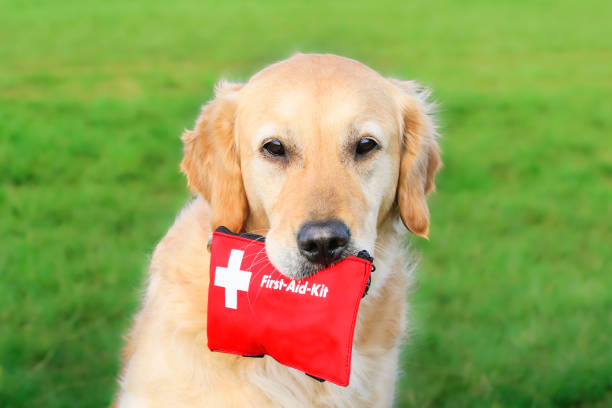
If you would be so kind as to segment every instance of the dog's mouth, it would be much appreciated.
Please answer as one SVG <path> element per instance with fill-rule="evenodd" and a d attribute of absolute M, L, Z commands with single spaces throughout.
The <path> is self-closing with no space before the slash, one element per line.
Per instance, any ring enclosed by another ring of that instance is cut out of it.
<path fill-rule="evenodd" d="M 299 227 L 295 235 L 285 236 L 277 236 L 274 230 L 269 231 L 265 239 L 268 258 L 274 267 L 282 274 L 291 279 L 305 279 L 325 269 L 333 266 L 350 256 L 358 256 L 364 250 L 369 250 L 369 248 L 359 247 L 364 243 L 354 237 L 347 225 L 339 220 L 333 219 L 322 221 L 306 222 Z"/>
<path fill-rule="evenodd" d="M 300 255 L 294 262 L 291 262 L 292 266 L 290 270 L 286 271 L 283 264 L 282 269 L 277 267 L 278 270 L 283 274 L 293 279 L 305 279 L 312 276 L 321 271 L 331 267 L 341 262 L 348 257 L 353 256 L 359 256 L 361 251 L 349 244 L 341 253 L 341 254 L 332 260 L 324 262 L 313 262 Z"/>

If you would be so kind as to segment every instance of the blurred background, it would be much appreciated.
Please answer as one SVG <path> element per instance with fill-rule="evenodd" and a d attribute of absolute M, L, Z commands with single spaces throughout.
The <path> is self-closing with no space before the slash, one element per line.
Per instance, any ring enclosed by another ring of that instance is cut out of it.
<path fill-rule="evenodd" d="M 190 194 L 179 170 L 181 130 L 191 128 L 201 106 L 210 96 L 217 79 L 244 80 L 266 65 L 299 51 L 336 53 L 357 59 L 386 75 L 417 80 L 432 88 L 439 104 L 445 167 L 438 177 L 438 192 L 431 197 L 432 223 L 430 241 L 414 240 L 422 260 L 411 302 L 413 330 L 402 357 L 402 374 L 397 391 L 397 407 L 612 407 L 612 38 L 610 1 L 452 1 L 298 2 L 108 1 L 0 1 L 0 407 L 97 407 L 109 405 L 115 391 L 122 337 L 139 302 L 150 253 Z"/>

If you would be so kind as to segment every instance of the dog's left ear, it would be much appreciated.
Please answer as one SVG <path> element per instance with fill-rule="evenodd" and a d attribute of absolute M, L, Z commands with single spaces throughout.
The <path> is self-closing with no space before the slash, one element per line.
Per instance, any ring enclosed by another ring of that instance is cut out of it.
<path fill-rule="evenodd" d="M 194 130 L 186 130 L 182 135 L 184 156 L 181 162 L 181 170 L 186 176 L 189 187 L 203 196 L 211 206 L 212 212 L 211 226 L 213 230 L 222 225 L 235 232 L 239 232 L 243 229 L 248 213 L 248 206 L 242 178 L 237 148 L 234 138 L 234 128 L 236 113 L 237 97 L 242 85 L 220 81 L 215 88 L 215 98 L 206 104 L 196 122 Z"/>
<path fill-rule="evenodd" d="M 397 191 L 397 203 L 402 221 L 409 230 L 416 235 L 426 238 L 428 237 L 430 221 L 426 196 L 435 189 L 435 175 L 442 165 L 439 146 L 436 140 L 437 134 L 433 116 L 433 105 L 426 100 L 429 96 L 429 91 L 413 81 L 402 81 L 390 79 L 391 83 L 402 92 L 403 122 L 402 149 L 400 163 L 400 172 Z"/>

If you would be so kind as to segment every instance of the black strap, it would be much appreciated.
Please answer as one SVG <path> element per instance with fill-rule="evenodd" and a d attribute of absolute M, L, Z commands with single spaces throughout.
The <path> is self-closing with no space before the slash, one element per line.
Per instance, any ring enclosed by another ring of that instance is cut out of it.
<path fill-rule="evenodd" d="M 238 236 L 261 242 L 265 242 L 265 237 L 257 234 L 247 233 L 235 233 L 229 230 L 227 227 L 223 226 L 219 226 L 215 231 L 215 232 L 219 232 L 231 235 Z"/>
<path fill-rule="evenodd" d="M 374 260 L 372 256 L 369 255 L 368 251 L 364 250 L 361 250 L 357 255 L 357 257 L 368 260 L 368 261 L 372 263 L 372 267 L 371 272 L 372 274 L 376 269 L 375 265 L 373 263 Z M 366 287 L 362 296 L 363 299 L 367 294 L 369 290 L 371 283 L 371 275 L 370 275 L 367 282 Z"/>
<path fill-rule="evenodd" d="M 321 378 L 311 375 L 307 373 L 304 373 L 308 376 L 319 382 L 325 382 L 325 380 Z"/>

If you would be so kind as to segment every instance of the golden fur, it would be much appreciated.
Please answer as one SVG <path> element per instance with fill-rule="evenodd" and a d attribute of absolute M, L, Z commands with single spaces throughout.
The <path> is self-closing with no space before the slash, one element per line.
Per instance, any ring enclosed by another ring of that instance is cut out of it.
<path fill-rule="evenodd" d="M 399 220 L 413 233 L 427 238 L 430 219 L 425 197 L 434 187 L 434 177 L 441 164 L 427 93 L 414 83 L 385 78 L 357 61 L 331 55 L 298 55 L 262 70 L 245 84 L 219 83 L 214 99 L 203 107 L 194 129 L 183 133 L 184 157 L 180 166 L 197 197 L 186 205 L 154 252 L 142 307 L 135 319 L 124 351 L 118 407 L 389 407 L 393 401 L 400 343 L 406 328 L 406 296 L 411 278 L 412 265 L 401 245 L 405 231 Z M 318 383 L 302 373 L 277 363 L 272 358 L 252 359 L 212 352 L 206 348 L 206 306 L 209 254 L 205 247 L 212 230 L 222 224 L 233 230 L 266 234 L 266 249 L 273 264 L 288 277 L 299 277 L 309 266 L 296 247 L 296 230 L 306 222 L 338 218 L 351 229 L 351 246 L 373 252 L 377 268 L 369 294 L 361 304 L 355 333 L 350 386 L 343 388 L 330 383 Z M 272 136 L 282 141 L 288 151 L 285 161 L 272 160 L 261 155 L 261 145 Z M 355 160 L 354 145 L 364 135 L 376 139 L 380 149 L 363 159 Z"/>

